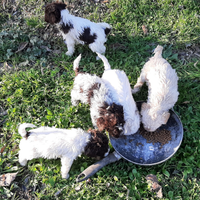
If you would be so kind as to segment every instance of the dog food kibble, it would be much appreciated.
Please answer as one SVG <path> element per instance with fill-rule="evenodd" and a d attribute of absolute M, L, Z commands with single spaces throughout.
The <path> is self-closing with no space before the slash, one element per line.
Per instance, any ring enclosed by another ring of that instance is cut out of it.
<path fill-rule="evenodd" d="M 142 136 L 147 140 L 147 143 L 152 143 L 154 144 L 158 142 L 161 144 L 161 149 L 162 147 L 162 146 L 166 144 L 170 141 L 172 140 L 171 135 L 171 131 L 164 129 L 160 130 L 162 129 L 157 129 L 157 130 L 153 132 L 149 132 L 144 129 L 142 125 L 141 124 L 140 130 L 141 131 L 139 131 Z"/>

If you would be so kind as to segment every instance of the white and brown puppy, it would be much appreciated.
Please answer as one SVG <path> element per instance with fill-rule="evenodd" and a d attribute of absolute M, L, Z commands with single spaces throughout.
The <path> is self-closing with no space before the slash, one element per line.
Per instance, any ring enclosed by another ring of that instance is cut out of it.
<path fill-rule="evenodd" d="M 102 76 L 102 79 L 111 93 L 112 99 L 115 103 L 123 106 L 124 114 L 124 118 L 125 122 L 124 127 L 124 133 L 125 135 L 129 135 L 133 134 L 137 132 L 140 126 L 140 115 L 133 97 L 131 89 L 129 80 L 127 76 L 124 71 L 116 69 L 111 69 L 111 67 L 106 57 L 97 53 L 98 55 L 102 60 L 103 61 L 105 70 Z"/>
<path fill-rule="evenodd" d="M 99 54 L 97 55 L 103 60 L 105 69 L 103 76 L 101 78 L 97 76 L 86 73 L 78 73 L 80 58 L 81 60 L 81 56 L 77 57 L 77 58 L 74 62 L 74 68 L 76 75 L 73 88 L 71 92 L 71 100 L 73 105 L 77 105 L 78 101 L 90 105 L 90 113 L 93 125 L 100 130 L 107 130 L 111 136 L 115 137 L 119 137 L 122 132 L 126 135 L 132 134 L 136 133 L 139 128 L 140 124 L 140 117 L 134 100 L 131 91 L 130 84 L 126 75 L 123 71 L 111 69 L 107 59 L 103 55 Z"/>
<path fill-rule="evenodd" d="M 75 44 L 87 44 L 92 51 L 104 54 L 106 50 L 106 48 L 104 44 L 107 40 L 106 36 L 108 35 L 111 30 L 111 26 L 109 24 L 105 23 L 95 23 L 90 21 L 90 20 L 74 16 L 68 13 L 70 12 L 66 9 L 66 4 L 60 3 L 50 3 L 52 4 L 47 4 L 45 8 L 45 21 L 51 24 L 58 24 L 64 40 L 67 46 L 68 50 L 65 54 L 70 56 L 73 55 L 74 51 Z"/>
<path fill-rule="evenodd" d="M 71 99 L 72 105 L 76 106 L 80 100 L 84 104 L 90 104 L 90 112 L 91 118 L 93 125 L 99 129 L 100 131 L 107 130 L 111 136 L 115 137 L 119 137 L 123 130 L 124 118 L 123 107 L 114 103 L 111 97 L 112 97 L 108 89 L 105 84 L 100 77 L 86 73 L 79 72 L 79 63 L 81 58 L 81 54 L 75 59 L 73 67 L 76 75 L 74 81 L 73 89 L 71 91 Z"/>
<path fill-rule="evenodd" d="M 94 130 L 85 131 L 80 128 L 74 129 L 64 129 L 49 127 L 40 127 L 35 129 L 31 129 L 27 133 L 26 128 L 33 128 L 37 126 L 28 123 L 20 124 L 18 131 L 22 138 L 19 145 L 20 150 L 19 153 L 19 161 L 21 165 L 25 166 L 28 160 L 31 160 L 37 158 L 42 158 L 53 159 L 60 158 L 62 166 L 61 169 L 62 178 L 69 178 L 69 172 L 74 160 L 83 153 L 90 157 L 103 157 L 108 155 L 109 151 L 108 139 L 106 135 L 98 131 Z"/>
<path fill-rule="evenodd" d="M 166 60 L 162 56 L 163 46 L 158 45 L 154 52 L 155 55 L 145 64 L 132 92 L 135 93 L 139 91 L 141 87 L 145 82 L 148 86 L 148 98 L 147 103 L 143 103 L 141 108 L 142 122 L 145 129 L 150 132 L 153 132 L 163 124 L 166 124 L 170 116 L 168 110 L 172 108 L 177 101 L 179 93 L 178 90 L 178 77 L 176 72 Z"/>

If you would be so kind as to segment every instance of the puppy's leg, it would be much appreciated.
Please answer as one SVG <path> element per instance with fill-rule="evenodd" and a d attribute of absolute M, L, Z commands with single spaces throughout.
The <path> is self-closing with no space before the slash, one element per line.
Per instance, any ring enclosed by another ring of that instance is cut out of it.
<path fill-rule="evenodd" d="M 71 102 L 73 106 L 77 106 L 79 102 L 80 100 L 80 102 L 88 104 L 87 101 L 88 99 L 87 94 L 86 96 L 83 90 L 80 86 L 79 84 L 74 84 L 74 87 L 71 91 Z"/>
<path fill-rule="evenodd" d="M 74 41 L 71 37 L 67 38 L 66 37 L 65 44 L 67 45 L 68 51 L 67 50 L 66 55 L 71 56 L 73 55 L 74 51 L 75 42 Z"/>
<path fill-rule="evenodd" d="M 142 73 L 141 73 L 139 78 L 138 76 L 137 82 L 134 86 L 133 90 L 132 88 L 132 93 L 134 94 L 138 92 L 139 90 L 140 92 L 140 89 L 146 80 L 144 74 Z"/>
<path fill-rule="evenodd" d="M 66 157 L 67 156 L 63 156 L 62 158 L 61 156 L 61 165 L 62 163 L 61 170 L 62 178 L 68 179 L 69 178 L 69 174 L 68 174 L 70 170 L 71 166 L 73 163 L 73 161 L 74 159 Z"/>
<path fill-rule="evenodd" d="M 23 166 L 25 166 L 27 164 L 27 160 L 25 156 L 26 155 L 22 155 L 24 154 L 20 151 L 19 152 L 19 163 Z"/>
<path fill-rule="evenodd" d="M 89 45 L 89 47 L 93 52 L 97 52 L 101 54 L 105 54 L 106 48 L 104 44 L 105 43 L 94 43 L 96 42 L 92 43 Z M 101 59 L 97 56 L 96 59 L 97 60 Z"/>

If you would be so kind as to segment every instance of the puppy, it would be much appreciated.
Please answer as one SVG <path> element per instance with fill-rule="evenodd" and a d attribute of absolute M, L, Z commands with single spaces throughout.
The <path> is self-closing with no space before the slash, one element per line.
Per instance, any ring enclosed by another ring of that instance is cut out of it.
<path fill-rule="evenodd" d="M 20 125 L 18 131 L 22 138 L 19 145 L 20 150 L 19 153 L 19 162 L 22 166 L 26 165 L 28 160 L 31 160 L 35 158 L 40 158 L 40 157 L 44 158 L 51 159 L 61 158 L 61 163 L 62 165 L 61 170 L 62 178 L 69 178 L 69 171 L 73 162 L 81 153 L 85 153 L 85 155 L 92 157 L 102 157 L 108 155 L 109 149 L 107 136 L 100 132 L 95 130 L 90 130 L 87 132 L 79 128 L 77 129 L 69 129 L 71 130 L 49 127 L 41 127 L 31 130 L 27 132 L 26 128 L 32 127 L 31 128 L 37 127 L 34 124 L 25 123 Z"/>
<path fill-rule="evenodd" d="M 102 60 L 104 64 L 105 69 L 103 75 L 102 74 L 102 79 L 106 85 L 106 86 L 109 90 L 112 96 L 112 99 L 115 103 L 123 106 L 124 114 L 124 118 L 125 122 L 124 127 L 124 134 L 127 135 L 133 134 L 137 132 L 140 126 L 140 117 L 139 112 L 136 106 L 136 104 L 133 98 L 130 85 L 128 78 L 125 73 L 126 72 L 116 69 L 111 69 L 111 67 L 106 57 L 97 53 L 98 55 Z"/>
<path fill-rule="evenodd" d="M 66 4 L 60 3 L 52 3 L 47 5 L 45 8 L 45 21 L 51 24 L 58 24 L 58 26 L 61 32 L 66 45 L 67 45 L 68 50 L 65 54 L 69 56 L 73 55 L 74 51 L 75 44 L 83 44 L 81 45 L 87 44 L 92 51 L 104 54 L 106 50 L 106 48 L 104 44 L 107 40 L 106 36 L 110 33 L 111 29 L 110 25 L 106 23 L 96 23 L 92 22 L 87 19 L 82 18 L 71 15 L 67 9 L 66 8 Z"/>
<path fill-rule="evenodd" d="M 150 132 L 153 132 L 163 124 L 166 124 L 170 116 L 168 110 L 172 108 L 178 99 L 179 92 L 178 91 L 178 77 L 175 70 L 171 66 L 162 56 L 163 46 L 158 45 L 154 52 L 155 55 L 145 64 L 132 92 L 135 93 L 139 91 L 145 81 L 148 86 L 148 98 L 147 103 L 143 103 L 141 108 L 142 122 L 145 129 Z"/>
<path fill-rule="evenodd" d="M 140 121 L 140 117 L 133 99 L 129 82 L 124 72 L 117 70 L 111 70 L 108 62 L 106 58 L 100 54 L 97 55 L 104 61 L 105 70 L 102 78 L 95 75 L 91 75 L 87 73 L 80 73 L 78 72 L 81 55 L 74 61 L 74 70 L 76 75 L 73 88 L 71 92 L 71 100 L 73 105 L 77 105 L 78 101 L 90 105 L 90 113 L 93 125 L 100 130 L 107 130 L 111 136 L 115 137 L 119 137 L 122 132 L 126 135 L 135 133 L 139 128 Z"/>

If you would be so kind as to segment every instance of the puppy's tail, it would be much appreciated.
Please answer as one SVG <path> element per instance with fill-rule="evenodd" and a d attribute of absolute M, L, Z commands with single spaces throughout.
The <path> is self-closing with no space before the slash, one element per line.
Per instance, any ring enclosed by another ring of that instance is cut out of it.
<path fill-rule="evenodd" d="M 108 23 L 103 23 L 105 22 L 101 23 L 97 23 L 104 29 L 106 35 L 108 35 L 110 32 L 112 28 Z"/>
<path fill-rule="evenodd" d="M 27 133 L 26 128 L 32 128 L 36 127 L 36 126 L 30 123 L 23 123 L 22 125 L 21 123 L 18 129 L 18 133 L 23 137 L 26 137 Z"/>
<path fill-rule="evenodd" d="M 73 70 L 75 71 L 75 75 L 76 77 L 79 73 L 79 65 L 81 58 L 81 54 L 74 60 L 73 65 Z"/>
<path fill-rule="evenodd" d="M 161 56 L 162 55 L 163 47 L 159 45 L 155 48 L 154 53 L 156 57 L 156 55 Z"/>
<path fill-rule="evenodd" d="M 107 71 L 105 70 L 110 70 L 111 68 L 111 67 L 106 57 L 103 55 L 97 52 L 96 52 L 99 58 L 101 58 L 102 62 L 103 60 L 104 66 L 104 70 Z"/>
<path fill-rule="evenodd" d="M 81 58 L 81 54 L 74 60 L 73 65 L 73 70 L 75 71 L 76 75 L 78 74 L 79 70 L 79 65 Z"/>

